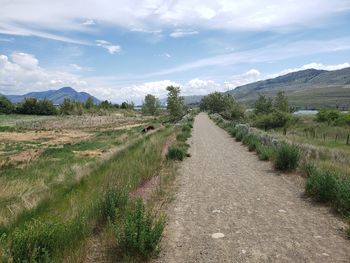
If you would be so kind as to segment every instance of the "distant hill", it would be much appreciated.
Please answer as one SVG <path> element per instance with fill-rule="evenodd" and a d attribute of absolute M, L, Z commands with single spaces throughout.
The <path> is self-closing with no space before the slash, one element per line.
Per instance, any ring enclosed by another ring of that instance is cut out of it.
<path fill-rule="evenodd" d="M 84 102 L 90 97 L 92 97 L 95 104 L 101 103 L 100 102 L 100 100 L 95 97 L 91 96 L 89 93 L 83 92 L 78 92 L 72 88 L 70 87 L 63 87 L 63 88 L 56 90 L 51 90 L 40 92 L 32 92 L 22 95 L 6 95 L 6 96 L 11 102 L 15 103 L 23 101 L 25 98 L 29 98 L 46 99 L 50 100 L 55 104 L 61 104 L 65 98 L 68 98 L 75 101 Z"/>
<path fill-rule="evenodd" d="M 273 96 L 280 90 L 285 91 L 290 101 L 291 105 L 301 108 L 318 108 L 327 106 L 332 107 L 337 105 L 344 108 L 348 108 L 350 105 L 350 68 L 347 68 L 339 70 L 331 71 L 309 69 L 291 73 L 271 79 L 256 82 L 241 86 L 227 92 L 226 93 L 234 96 L 238 101 L 242 102 L 248 106 L 252 106 L 257 98 L 259 93 L 268 96 Z"/>

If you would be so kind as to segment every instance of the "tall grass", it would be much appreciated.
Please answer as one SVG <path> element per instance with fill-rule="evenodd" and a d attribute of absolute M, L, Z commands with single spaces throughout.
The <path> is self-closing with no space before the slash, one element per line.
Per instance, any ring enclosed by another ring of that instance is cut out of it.
<path fill-rule="evenodd" d="M 96 170 L 64 191 L 60 191 L 60 193 L 48 202 L 46 206 L 31 215 L 36 221 L 28 223 L 19 222 L 7 231 L 8 238 L 4 242 L 8 244 L 13 260 L 21 254 L 20 258 L 30 261 L 34 252 L 35 257 L 40 259 L 45 256 L 61 262 L 62 257 L 57 256 L 56 251 L 60 250 L 63 251 L 67 248 L 71 248 L 77 239 L 83 241 L 85 236 L 84 231 L 74 228 L 75 224 L 69 222 L 76 222 L 75 218 L 86 218 L 87 232 L 91 233 L 94 224 L 104 224 L 108 219 L 113 220 L 116 214 L 115 213 L 120 207 L 124 207 L 127 202 L 125 197 L 128 192 L 134 189 L 144 182 L 152 177 L 158 170 L 162 161 L 160 153 L 169 135 L 172 134 L 172 127 L 141 139 L 128 148 L 105 162 Z M 59 215 L 54 223 L 50 223 L 52 214 Z M 126 192 L 116 192 L 113 188 L 122 189 Z M 34 239 L 27 239 L 27 235 L 35 237 Z M 56 244 L 51 244 L 52 240 L 58 240 Z M 66 240 L 62 244 L 59 240 L 62 238 Z M 29 247 L 29 251 L 25 252 L 24 247 Z M 64 238 L 57 234 L 55 233 L 63 233 Z M 56 230 L 51 235 L 50 229 Z M 75 234 L 69 235 L 73 229 Z M 42 247 L 45 251 L 39 253 Z M 17 243 L 13 243 L 14 240 L 19 240 Z M 40 242 L 35 239 L 37 235 Z M 48 221 L 49 226 L 45 226 Z M 40 244 L 39 249 L 36 244 Z M 101 199 L 101 195 L 105 196 Z M 12 244 L 20 244 L 16 246 Z"/>

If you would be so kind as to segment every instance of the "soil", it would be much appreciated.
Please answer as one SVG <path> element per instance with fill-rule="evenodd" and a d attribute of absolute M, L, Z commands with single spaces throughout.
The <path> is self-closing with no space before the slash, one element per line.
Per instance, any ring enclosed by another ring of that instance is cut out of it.
<path fill-rule="evenodd" d="M 298 181 L 292 179 L 292 174 L 286 175 L 275 172 L 270 162 L 259 161 L 257 156 L 232 138 L 223 130 L 218 127 L 204 114 L 200 114 L 195 119 L 193 137 L 189 140 L 191 157 L 183 162 L 178 179 L 178 190 L 174 200 L 168 207 L 168 223 L 166 227 L 159 257 L 154 262 L 343 262 L 350 262 L 350 241 L 346 238 L 345 231 L 346 224 L 342 219 L 331 213 L 329 208 L 316 204 L 303 196 L 303 189 Z"/>

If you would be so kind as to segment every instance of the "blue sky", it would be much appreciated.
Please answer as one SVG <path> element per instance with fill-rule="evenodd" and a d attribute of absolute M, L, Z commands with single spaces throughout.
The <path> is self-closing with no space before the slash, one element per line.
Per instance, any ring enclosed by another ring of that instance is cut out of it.
<path fill-rule="evenodd" d="M 175 0 L 168 1 L 152 0 L 141 1 L 131 0 L 88 0 L 82 1 L 60 0 L 0 0 L 0 93 L 9 94 L 21 94 L 31 91 L 37 91 L 70 86 L 80 91 L 86 91 L 99 98 L 119 102 L 126 100 L 140 103 L 146 94 L 151 93 L 161 98 L 166 96 L 166 85 L 180 85 L 183 95 L 200 95 L 215 91 L 224 91 L 246 83 L 273 77 L 293 71 L 310 68 L 333 70 L 350 66 L 350 0 L 312 0 L 308 1 L 294 0 L 281 1 L 273 0 L 260 1 L 256 0 L 243 1 Z"/>

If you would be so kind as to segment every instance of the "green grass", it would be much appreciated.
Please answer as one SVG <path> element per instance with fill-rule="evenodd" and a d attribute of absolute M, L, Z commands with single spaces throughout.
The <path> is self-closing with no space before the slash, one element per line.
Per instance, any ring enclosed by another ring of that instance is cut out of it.
<path fill-rule="evenodd" d="M 45 120 L 54 119 L 58 117 L 56 116 L 46 116 L 32 115 L 12 114 L 7 115 L 1 114 L 0 115 L 0 126 L 2 126 L 15 127 L 17 122 L 24 122 L 41 121 Z"/>
<path fill-rule="evenodd" d="M 88 175 L 81 180 L 64 188 L 60 188 L 52 193 L 52 198 L 48 199 L 46 203 L 31 212 L 30 216 L 23 217 L 24 219 L 18 221 L 7 229 L 8 241 L 10 245 L 13 238 L 13 233 L 24 226 L 29 218 L 33 218 L 50 222 L 55 217 L 59 222 L 69 222 L 75 218 L 87 218 L 88 222 L 98 222 L 100 213 L 96 213 L 96 207 L 99 207 L 99 202 L 101 193 L 107 192 L 109 188 L 116 187 L 119 189 L 124 189 L 128 192 L 136 188 L 155 174 L 161 164 L 162 160 L 160 153 L 163 146 L 168 136 L 172 133 L 172 129 L 168 128 L 153 135 L 144 137 L 122 152 L 116 155 L 102 164 Z M 103 218 L 113 215 L 114 199 L 115 195 L 111 194 L 107 199 L 103 209 Z"/>

